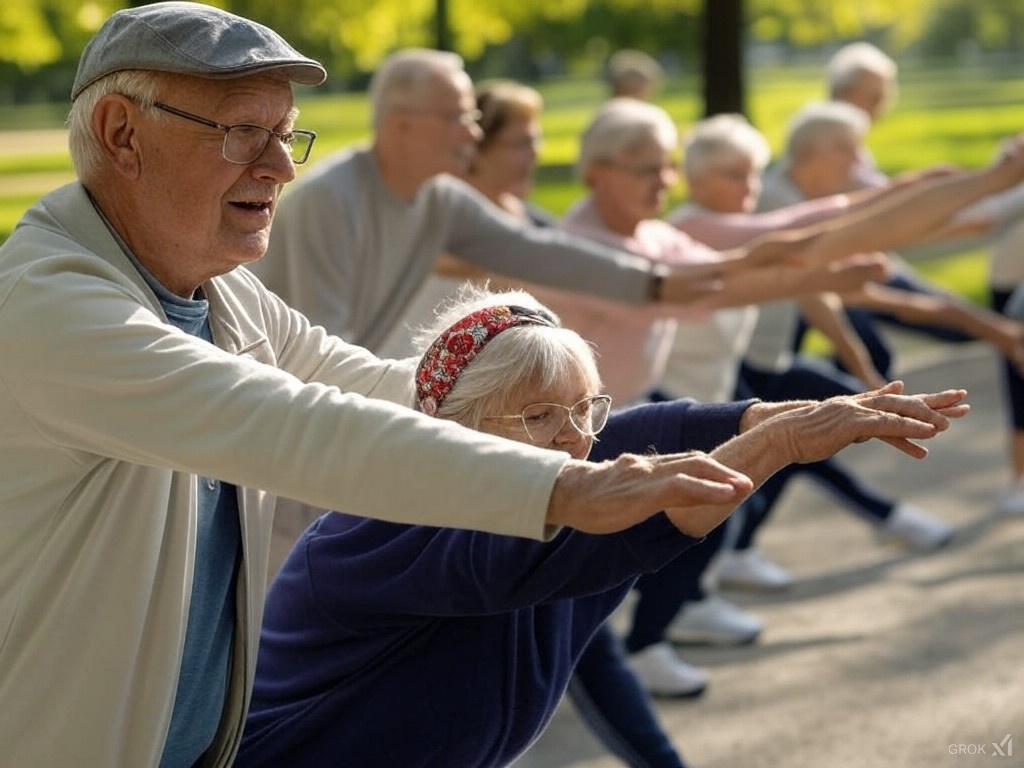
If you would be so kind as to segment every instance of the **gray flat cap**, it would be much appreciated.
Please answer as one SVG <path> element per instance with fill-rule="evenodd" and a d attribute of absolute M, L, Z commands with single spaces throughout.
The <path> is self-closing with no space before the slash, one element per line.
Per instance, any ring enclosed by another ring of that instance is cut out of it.
<path fill-rule="evenodd" d="M 126 70 L 151 70 L 215 78 L 233 78 L 274 70 L 283 71 L 292 81 L 307 85 L 318 85 L 326 79 L 326 71 L 321 64 L 300 54 L 279 35 L 264 25 L 200 3 L 188 2 L 161 2 L 115 12 L 103 25 L 87 45 L 81 57 L 71 94 L 72 101 L 89 85 L 111 73 Z"/>

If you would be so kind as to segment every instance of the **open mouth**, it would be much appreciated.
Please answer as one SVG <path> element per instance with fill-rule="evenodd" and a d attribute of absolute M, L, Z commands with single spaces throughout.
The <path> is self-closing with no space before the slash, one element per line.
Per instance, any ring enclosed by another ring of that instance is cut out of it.
<path fill-rule="evenodd" d="M 247 210 L 256 211 L 260 211 L 269 210 L 271 205 L 270 201 L 233 201 L 231 205 Z"/>

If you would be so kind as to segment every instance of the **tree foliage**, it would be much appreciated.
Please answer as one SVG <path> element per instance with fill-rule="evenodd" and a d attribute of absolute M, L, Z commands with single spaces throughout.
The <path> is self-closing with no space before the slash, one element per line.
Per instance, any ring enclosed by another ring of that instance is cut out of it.
<path fill-rule="evenodd" d="M 638 47 L 694 69 L 700 40 L 699 19 L 705 0 L 490 0 L 446 0 L 452 46 L 475 66 L 521 76 L 557 67 L 593 66 L 616 47 Z M 743 39 L 773 43 L 785 51 L 861 38 L 873 39 L 896 55 L 911 48 L 947 56 L 970 50 L 1019 50 L 1024 44 L 1024 4 L 1016 0 L 859 0 L 850 3 L 827 0 L 745 0 L 746 20 Z M 402 47 L 434 45 L 436 0 L 208 0 L 212 4 L 269 24 L 306 53 L 325 62 L 332 75 L 330 86 L 359 85 L 389 51 Z M 145 0 L 0 0 L 0 100 L 66 94 L 80 50 L 101 22 L 115 9 Z"/>

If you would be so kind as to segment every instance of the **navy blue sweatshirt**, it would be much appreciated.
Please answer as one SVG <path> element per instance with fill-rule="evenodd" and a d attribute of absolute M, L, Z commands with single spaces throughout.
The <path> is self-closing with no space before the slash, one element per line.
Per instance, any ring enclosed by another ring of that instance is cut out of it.
<path fill-rule="evenodd" d="M 639 574 L 657 570 L 696 542 L 676 529 L 662 513 L 620 534 L 590 535 L 566 528 L 548 543 L 469 531 L 387 523 L 331 512 L 314 523 L 299 540 L 270 588 L 261 639 L 255 687 L 237 766 L 350 766 L 357 768 L 506 766 L 538 737 L 555 710 L 576 663 L 595 630 L 619 604 Z M 666 453 L 711 448 L 735 434 L 745 403 L 710 405 L 678 401 L 641 406 L 614 414 L 589 457 L 596 462 L 626 453 Z"/>

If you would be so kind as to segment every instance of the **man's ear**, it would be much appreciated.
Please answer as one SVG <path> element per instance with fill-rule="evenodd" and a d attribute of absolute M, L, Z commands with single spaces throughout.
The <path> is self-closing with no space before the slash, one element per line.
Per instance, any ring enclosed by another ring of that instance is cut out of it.
<path fill-rule="evenodd" d="M 92 127 L 100 148 L 117 172 L 130 177 L 136 177 L 141 171 L 141 160 L 136 129 L 139 116 L 139 109 L 131 100 L 120 94 L 109 94 L 100 100 L 93 111 L 92 120 Z"/>

